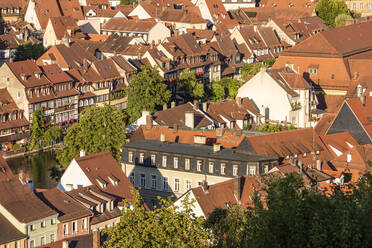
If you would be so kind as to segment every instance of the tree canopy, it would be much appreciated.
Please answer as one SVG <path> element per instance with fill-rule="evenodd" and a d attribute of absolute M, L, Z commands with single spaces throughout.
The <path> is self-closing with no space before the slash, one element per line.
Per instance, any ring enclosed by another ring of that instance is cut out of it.
<path fill-rule="evenodd" d="M 40 108 L 33 112 L 33 116 L 31 126 L 31 133 L 29 141 L 29 145 L 30 149 L 34 149 L 39 148 L 42 146 L 43 137 L 45 132 L 45 123 L 46 119 L 43 114 L 43 110 L 44 109 Z"/>
<path fill-rule="evenodd" d="M 250 64 L 247 63 L 243 64 L 241 68 L 240 67 L 240 72 L 243 80 L 246 81 L 249 76 L 253 76 L 257 74 L 260 70 L 262 67 L 271 68 L 275 62 L 275 58 L 267 58 L 262 62 L 258 62 Z"/>
<path fill-rule="evenodd" d="M 342 14 L 350 15 L 350 12 L 345 2 L 340 0 L 319 0 L 316 5 L 315 10 L 318 16 L 329 25 L 333 27 L 337 27 L 335 21 L 336 17 Z"/>
<path fill-rule="evenodd" d="M 137 3 L 137 0 L 120 0 L 120 5 L 130 5 L 134 3 Z"/>
<path fill-rule="evenodd" d="M 32 59 L 36 60 L 42 55 L 46 52 L 46 49 L 44 48 L 42 43 L 37 43 L 28 42 L 18 45 L 18 46 L 15 53 L 15 61 L 21 61 L 23 60 Z"/>
<path fill-rule="evenodd" d="M 109 150 L 115 159 L 120 162 L 121 155 L 120 150 L 125 141 L 125 129 L 127 117 L 119 108 L 109 105 L 99 106 L 93 106 L 85 108 L 81 114 L 79 122 L 74 124 L 67 129 L 67 134 L 64 138 L 64 146 L 57 154 L 57 158 L 62 165 L 66 166 L 70 163 L 72 159 L 78 156 L 80 151 L 84 150 L 88 156 L 90 154 Z"/>
<path fill-rule="evenodd" d="M 186 99 L 190 101 L 195 99 L 198 100 L 202 99 L 205 95 L 204 86 L 203 84 L 198 82 L 194 73 L 189 71 L 188 69 L 185 69 L 181 74 L 179 78 L 179 84 L 180 88 L 184 90 Z"/>
<path fill-rule="evenodd" d="M 336 187 L 333 194 L 327 195 L 304 186 L 301 176 L 297 174 L 290 174 L 285 178 L 273 181 L 266 190 L 266 204 L 262 202 L 258 193 L 253 196 L 254 202 L 254 208 L 242 209 L 234 206 L 227 210 L 216 209 L 208 218 L 206 225 L 214 235 L 214 247 L 232 247 L 229 245 L 234 243 L 234 247 L 294 247 L 372 247 L 372 232 L 372 176 L 368 174 L 361 179 L 356 187 L 348 186 L 343 190 L 340 186 Z"/>
<path fill-rule="evenodd" d="M 234 78 L 235 79 L 229 78 L 223 78 L 220 80 L 212 83 L 212 94 L 211 99 L 214 101 L 218 102 L 228 98 L 233 100 L 236 96 L 239 89 L 242 85 L 242 82 Z"/>
<path fill-rule="evenodd" d="M 166 248 L 181 247 L 208 247 L 207 242 L 210 237 L 210 232 L 203 227 L 204 219 L 200 217 L 198 218 L 194 215 L 191 209 L 193 202 L 186 197 L 181 206 L 176 206 L 169 198 L 168 200 L 162 199 L 159 207 L 151 211 L 146 210 L 140 197 L 138 191 L 134 191 L 134 201 L 124 200 L 124 207 L 120 223 L 103 231 L 110 236 L 110 239 L 103 244 L 103 248 L 121 248 L 125 247 L 142 248 L 162 247 Z"/>
<path fill-rule="evenodd" d="M 171 92 L 167 89 L 167 85 L 163 83 L 163 79 L 156 68 L 152 68 L 148 66 L 143 66 L 141 72 L 135 75 L 129 83 L 127 94 L 128 98 L 128 107 L 127 111 L 130 118 L 130 122 L 134 122 L 136 120 L 140 117 L 143 110 L 154 112 L 157 106 L 161 106 L 169 101 L 171 96 Z"/>

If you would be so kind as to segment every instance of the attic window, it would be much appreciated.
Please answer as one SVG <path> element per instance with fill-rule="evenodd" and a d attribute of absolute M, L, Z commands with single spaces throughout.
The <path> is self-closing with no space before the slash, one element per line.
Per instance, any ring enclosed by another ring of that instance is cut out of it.
<path fill-rule="evenodd" d="M 214 9 L 215 8 L 218 8 L 218 5 L 217 4 L 213 4 Z"/>
<path fill-rule="evenodd" d="M 110 181 L 112 185 L 117 186 L 119 181 L 118 180 L 117 178 L 108 176 L 108 178 Z"/>
<path fill-rule="evenodd" d="M 309 74 L 312 75 L 317 75 L 317 68 L 311 68 L 310 66 L 309 70 Z"/>
<path fill-rule="evenodd" d="M 228 210 L 230 208 L 230 204 L 228 203 L 224 203 L 225 206 Z"/>
<path fill-rule="evenodd" d="M 335 75 L 333 73 L 331 76 L 331 79 L 334 79 L 335 77 Z"/>

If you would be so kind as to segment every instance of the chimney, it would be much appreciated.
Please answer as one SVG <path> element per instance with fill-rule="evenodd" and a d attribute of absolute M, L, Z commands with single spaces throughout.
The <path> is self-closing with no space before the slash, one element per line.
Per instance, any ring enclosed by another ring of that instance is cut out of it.
<path fill-rule="evenodd" d="M 176 133 L 178 132 L 178 126 L 179 125 L 175 124 L 173 126 L 173 132 Z"/>
<path fill-rule="evenodd" d="M 316 162 L 316 169 L 320 171 L 322 170 L 322 163 L 320 159 L 317 159 Z"/>
<path fill-rule="evenodd" d="M 194 111 L 186 111 L 185 114 L 185 126 L 189 128 L 194 128 Z"/>
<path fill-rule="evenodd" d="M 85 150 L 80 150 L 80 157 L 84 157 L 86 155 Z"/>
<path fill-rule="evenodd" d="M 203 190 L 205 194 L 208 194 L 209 193 L 208 189 L 209 185 L 208 187 L 208 182 L 205 180 L 203 180 L 201 184 Z"/>
<path fill-rule="evenodd" d="M 363 88 L 359 83 L 357 86 L 357 97 L 361 97 L 363 94 Z"/>
<path fill-rule="evenodd" d="M 240 97 L 236 97 L 236 99 L 235 99 L 237 104 L 240 106 L 242 103 L 242 98 Z"/>
<path fill-rule="evenodd" d="M 240 204 L 241 200 L 241 177 L 236 177 L 234 181 L 234 195 L 239 204 Z"/>
<path fill-rule="evenodd" d="M 240 137 L 242 134 L 242 129 L 236 129 L 236 131 L 235 132 L 237 137 Z"/>
<path fill-rule="evenodd" d="M 167 104 L 166 102 L 163 106 L 163 110 L 167 110 Z"/>
<path fill-rule="evenodd" d="M 195 110 L 199 109 L 198 101 L 196 100 L 193 101 L 193 106 Z"/>
<path fill-rule="evenodd" d="M 166 134 L 162 133 L 160 135 L 160 140 L 161 142 L 165 142 L 165 135 Z"/>
<path fill-rule="evenodd" d="M 221 151 L 221 145 L 218 143 L 214 143 L 213 146 L 213 152 L 216 153 Z"/>
<path fill-rule="evenodd" d="M 207 112 L 208 108 L 208 103 L 207 102 L 203 102 L 202 106 L 202 110 L 205 112 Z"/>
<path fill-rule="evenodd" d="M 64 240 L 62 243 L 62 248 L 69 248 L 69 244 L 68 240 Z"/>
<path fill-rule="evenodd" d="M 365 94 L 363 94 L 360 96 L 360 100 L 363 106 L 365 106 L 366 102 L 366 98 Z"/>
<path fill-rule="evenodd" d="M 171 108 L 174 108 L 176 106 L 176 102 L 174 101 L 172 101 L 171 104 Z"/>
<path fill-rule="evenodd" d="M 147 130 L 151 130 L 152 128 L 153 121 L 152 120 L 152 115 L 147 115 L 146 118 L 146 128 Z"/>
<path fill-rule="evenodd" d="M 194 135 L 194 144 L 200 144 L 205 145 L 206 143 L 206 137 L 203 135 Z"/>
<path fill-rule="evenodd" d="M 224 134 L 224 128 L 220 128 L 222 127 L 216 129 L 216 137 L 222 137 Z"/>
<path fill-rule="evenodd" d="M 100 239 L 100 232 L 98 229 L 97 231 L 93 231 L 93 247 L 91 248 L 99 248 L 101 244 Z"/>

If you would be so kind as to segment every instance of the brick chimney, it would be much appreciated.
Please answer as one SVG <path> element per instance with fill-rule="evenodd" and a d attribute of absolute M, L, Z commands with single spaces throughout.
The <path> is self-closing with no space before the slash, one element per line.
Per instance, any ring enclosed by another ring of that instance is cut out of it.
<path fill-rule="evenodd" d="M 69 248 L 69 244 L 68 240 L 64 240 L 62 243 L 62 248 Z"/>
<path fill-rule="evenodd" d="M 163 110 L 167 110 L 167 106 L 168 107 L 166 102 L 163 106 Z"/>
<path fill-rule="evenodd" d="M 224 134 L 224 128 L 220 128 L 222 127 L 216 129 L 216 137 L 222 137 Z"/>
<path fill-rule="evenodd" d="M 221 145 L 218 143 L 214 143 L 213 146 L 213 152 L 216 153 L 221 151 Z"/>
<path fill-rule="evenodd" d="M 204 193 L 207 194 L 209 193 L 208 188 L 209 188 L 208 183 L 206 180 L 203 180 L 201 184 L 201 186 L 203 190 Z"/>
<path fill-rule="evenodd" d="M 153 120 L 152 119 L 152 115 L 147 115 L 146 118 L 146 128 L 147 130 L 151 130 L 152 128 L 152 124 Z"/>
<path fill-rule="evenodd" d="M 240 204 L 241 198 L 241 177 L 237 177 L 236 179 L 235 177 L 234 184 L 234 195 L 238 203 Z"/>
<path fill-rule="evenodd" d="M 172 101 L 171 104 L 171 108 L 174 108 L 176 106 L 176 102 L 174 101 Z"/>
<path fill-rule="evenodd" d="M 160 135 L 160 140 L 161 142 L 165 142 L 165 134 L 162 132 Z"/>
<path fill-rule="evenodd" d="M 185 126 L 189 128 L 194 128 L 194 111 L 186 111 L 185 114 Z"/>
<path fill-rule="evenodd" d="M 208 103 L 207 102 L 203 102 L 202 106 L 202 110 L 205 112 L 207 112 L 208 108 Z"/>

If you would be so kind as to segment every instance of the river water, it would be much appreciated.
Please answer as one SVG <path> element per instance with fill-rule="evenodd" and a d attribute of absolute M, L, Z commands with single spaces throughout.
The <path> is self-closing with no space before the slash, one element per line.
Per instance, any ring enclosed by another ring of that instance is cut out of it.
<path fill-rule="evenodd" d="M 62 172 L 62 167 L 58 163 L 54 151 L 44 151 L 38 153 L 26 156 L 9 159 L 7 161 L 14 174 L 25 173 L 27 180 L 32 180 L 35 188 L 52 188 L 56 186 Z"/>

